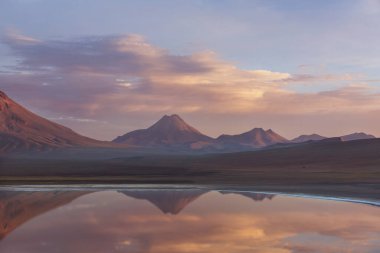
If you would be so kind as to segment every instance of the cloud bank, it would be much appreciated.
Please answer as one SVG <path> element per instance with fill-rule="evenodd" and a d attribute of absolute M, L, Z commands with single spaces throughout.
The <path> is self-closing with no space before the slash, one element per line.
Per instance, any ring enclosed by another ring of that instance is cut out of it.
<path fill-rule="evenodd" d="M 120 36 L 97 36 L 72 39 L 40 40 L 12 31 L 5 35 L 2 42 L 8 45 L 12 53 L 19 60 L 17 64 L 0 73 L 0 88 L 19 99 L 24 103 L 51 115 L 52 118 L 90 119 L 109 122 L 113 124 L 128 123 L 119 119 L 140 115 L 153 116 L 158 117 L 166 113 L 214 115 L 220 117 L 224 115 L 240 115 L 244 117 L 253 115 L 300 116 L 337 114 L 356 115 L 380 112 L 380 92 L 362 81 L 356 80 L 349 75 L 320 75 L 322 76 L 292 74 L 266 70 L 253 70 L 241 69 L 234 64 L 220 59 L 215 52 L 209 51 L 196 53 L 189 55 L 176 55 L 151 44 L 142 36 L 135 34 Z M 291 84 L 312 85 L 323 81 L 340 83 L 334 90 L 304 93 L 298 92 L 291 88 Z M 88 123 L 87 119 L 77 122 Z"/>

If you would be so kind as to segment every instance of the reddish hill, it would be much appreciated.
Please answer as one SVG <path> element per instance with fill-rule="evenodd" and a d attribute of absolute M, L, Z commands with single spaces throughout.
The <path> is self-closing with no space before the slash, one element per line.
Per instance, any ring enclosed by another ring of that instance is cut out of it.
<path fill-rule="evenodd" d="M 80 135 L 68 128 L 43 118 L 29 111 L 8 97 L 5 93 L 0 91 L 0 152 L 22 151 L 37 150 L 43 150 L 64 147 L 86 147 L 91 146 L 96 147 L 105 146 L 109 146 L 110 144 L 106 142 L 97 141 Z"/>
<path fill-rule="evenodd" d="M 113 142 L 118 143 L 124 143 L 137 146 L 148 147 L 173 146 L 190 145 L 201 142 L 211 142 L 214 140 L 212 138 L 205 135 L 196 129 L 187 124 L 184 120 L 177 115 L 170 115 L 172 116 L 164 115 L 160 120 L 150 127 L 146 129 L 135 130 L 124 135 L 120 136 L 113 140 Z"/>

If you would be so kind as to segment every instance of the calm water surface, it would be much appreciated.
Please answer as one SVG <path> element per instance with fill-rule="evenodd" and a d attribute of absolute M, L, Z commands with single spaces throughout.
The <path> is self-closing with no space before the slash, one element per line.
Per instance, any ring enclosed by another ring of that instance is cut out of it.
<path fill-rule="evenodd" d="M 204 252 L 227 253 L 235 252 L 286 253 L 343 252 L 376 253 L 380 252 L 380 207 L 360 204 L 255 193 L 223 192 L 200 190 L 135 190 L 130 189 L 119 191 L 100 191 L 96 192 L 86 191 L 0 191 L 0 253 L 70 253 L 150 252 L 155 253 L 188 252 Z"/>

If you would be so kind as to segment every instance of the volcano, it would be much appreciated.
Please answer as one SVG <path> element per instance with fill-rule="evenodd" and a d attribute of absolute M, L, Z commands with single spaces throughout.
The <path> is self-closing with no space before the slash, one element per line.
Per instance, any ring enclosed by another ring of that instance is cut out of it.
<path fill-rule="evenodd" d="M 149 147 L 163 147 L 168 146 L 173 147 L 177 146 L 190 145 L 197 143 L 206 143 L 214 141 L 212 138 L 205 135 L 185 122 L 182 118 L 175 114 L 169 116 L 167 115 L 163 116 L 160 120 L 150 127 L 146 129 L 135 130 L 124 135 L 120 136 L 113 140 L 113 142 L 118 143 L 123 143 L 132 145 L 136 146 Z"/>

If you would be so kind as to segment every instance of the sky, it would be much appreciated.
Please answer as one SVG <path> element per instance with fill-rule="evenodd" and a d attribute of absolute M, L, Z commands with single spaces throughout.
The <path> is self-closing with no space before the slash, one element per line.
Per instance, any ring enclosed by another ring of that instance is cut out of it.
<path fill-rule="evenodd" d="M 190 124 L 206 134 L 215 137 L 223 133 L 238 134 L 256 127 L 269 128 L 287 138 L 293 138 L 301 134 L 317 133 L 326 136 L 338 136 L 354 132 L 365 132 L 380 136 L 380 27 L 380 0 L 326 0 L 316 1 L 294 0 L 194 0 L 130 1 L 118 0 L 1 0 L 0 5 L 0 89 L 21 104 L 39 115 L 69 127 L 82 134 L 104 140 L 110 140 L 129 131 L 148 127 L 165 114 L 178 114 Z"/>

